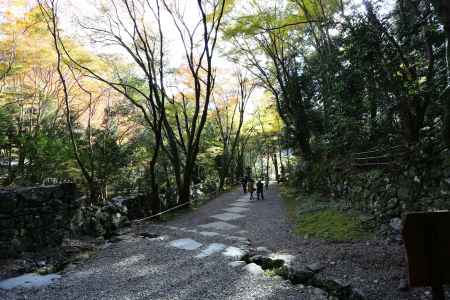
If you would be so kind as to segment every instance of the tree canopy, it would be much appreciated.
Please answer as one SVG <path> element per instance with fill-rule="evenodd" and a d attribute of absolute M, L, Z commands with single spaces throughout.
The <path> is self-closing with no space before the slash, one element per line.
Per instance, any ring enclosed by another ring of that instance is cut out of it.
<path fill-rule="evenodd" d="M 339 0 L 239 1 L 216 0 L 212 1 L 138 0 L 82 1 L 81 6 L 90 10 L 74 12 L 68 2 L 54 0 L 40 0 L 35 2 L 9 1 L 0 21 L 0 156 L 2 185 L 20 185 L 70 181 L 76 182 L 89 194 L 89 203 L 100 203 L 127 189 L 146 194 L 153 213 L 177 203 L 189 204 L 198 188 L 209 193 L 226 189 L 246 176 L 269 177 L 279 180 L 288 176 L 317 186 L 324 182 L 331 167 L 354 161 L 354 154 L 396 148 L 406 149 L 410 157 L 428 152 L 443 158 L 450 144 L 449 55 L 448 47 L 450 14 L 446 2 L 437 0 L 391 1 L 364 0 L 360 3 Z M 387 166 L 386 159 L 378 158 L 355 162 L 370 169 Z"/>

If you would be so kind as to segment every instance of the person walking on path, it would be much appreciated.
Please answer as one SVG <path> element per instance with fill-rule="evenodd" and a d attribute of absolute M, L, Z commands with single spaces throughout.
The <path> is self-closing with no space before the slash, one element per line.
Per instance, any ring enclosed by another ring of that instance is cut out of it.
<path fill-rule="evenodd" d="M 248 179 L 247 176 L 245 176 L 241 178 L 241 184 L 243 189 L 243 193 L 246 194 L 247 192 L 247 183 Z"/>
<path fill-rule="evenodd" d="M 253 194 L 255 190 L 254 185 L 254 180 L 251 178 L 249 178 L 248 181 L 248 185 L 247 189 L 250 194 L 250 200 L 251 200 L 255 199 L 253 198 Z"/>
<path fill-rule="evenodd" d="M 261 180 L 261 179 L 257 182 L 256 186 L 257 200 L 260 200 L 260 196 L 262 201 L 263 199 L 264 201 L 263 189 L 264 191 L 264 185 Z"/>

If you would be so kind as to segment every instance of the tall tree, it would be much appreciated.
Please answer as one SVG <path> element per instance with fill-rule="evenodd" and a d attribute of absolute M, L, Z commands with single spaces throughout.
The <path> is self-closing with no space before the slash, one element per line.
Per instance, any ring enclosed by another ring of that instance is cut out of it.
<path fill-rule="evenodd" d="M 446 59 L 447 81 L 447 86 L 440 96 L 443 102 L 445 111 L 442 135 L 446 144 L 450 149 L 450 43 L 450 2 L 443 0 L 431 0 L 443 25 L 446 32 L 447 37 L 446 50 Z"/>
<path fill-rule="evenodd" d="M 226 178 L 230 177 L 230 171 L 232 164 L 236 157 L 237 149 L 241 139 L 241 132 L 244 121 L 244 115 L 250 97 L 255 87 L 255 83 L 252 82 L 240 72 L 237 72 L 235 76 L 238 83 L 238 87 L 235 92 L 230 95 L 216 95 L 216 97 L 223 99 L 214 99 L 213 97 L 215 119 L 219 131 L 223 149 L 219 171 L 219 190 L 223 190 Z"/>

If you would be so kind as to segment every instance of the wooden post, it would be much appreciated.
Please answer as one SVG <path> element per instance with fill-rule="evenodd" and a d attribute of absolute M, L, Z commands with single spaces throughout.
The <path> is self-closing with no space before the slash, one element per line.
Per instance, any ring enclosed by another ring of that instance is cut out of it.
<path fill-rule="evenodd" d="M 450 282 L 450 236 L 447 229 L 450 228 L 450 211 L 435 211 L 433 212 L 418 212 L 408 213 L 404 221 L 402 232 L 408 258 L 409 276 L 410 286 L 415 287 L 432 286 L 432 300 L 445 300 L 445 292 L 443 285 Z"/>
<path fill-rule="evenodd" d="M 435 300 L 445 300 L 445 293 L 442 285 L 437 285 L 439 286 L 432 287 L 432 299 Z"/>
<path fill-rule="evenodd" d="M 445 293 L 443 287 L 441 272 L 438 259 L 439 255 L 439 246 L 438 242 L 437 229 L 435 225 L 430 223 L 426 224 L 425 237 L 425 251 L 428 257 L 430 267 L 430 271 L 429 278 L 431 279 L 432 295 L 432 300 L 445 300 Z"/>

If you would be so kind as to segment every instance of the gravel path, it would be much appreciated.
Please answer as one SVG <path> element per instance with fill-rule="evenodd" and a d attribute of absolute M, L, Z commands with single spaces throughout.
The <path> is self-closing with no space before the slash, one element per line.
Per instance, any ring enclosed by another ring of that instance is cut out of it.
<path fill-rule="evenodd" d="M 404 277 L 405 263 L 401 246 L 374 240 L 355 243 L 334 243 L 306 240 L 294 235 L 276 185 L 271 185 L 263 201 L 248 201 L 248 196 L 236 191 L 226 193 L 195 210 L 164 223 L 147 223 L 132 227 L 119 237 L 119 242 L 108 244 L 93 257 L 79 265 L 67 268 L 59 281 L 47 287 L 0 290 L 0 299 L 192 299 L 331 299 L 320 289 L 295 285 L 277 276 L 270 276 L 253 263 L 248 265 L 238 260 L 251 247 L 262 253 L 274 255 L 294 255 L 291 264 L 304 265 L 315 263 L 324 268 L 319 275 L 344 281 L 362 291 L 368 299 L 431 299 L 428 291 L 423 289 L 400 292 L 398 288 L 399 280 Z M 141 233 L 146 233 L 148 237 L 142 238 Z M 151 234 L 158 235 L 154 239 Z"/>
<path fill-rule="evenodd" d="M 18 288 L 6 291 L 0 290 L 0 299 L 236 299 L 325 299 L 320 290 L 300 288 L 276 276 L 267 276 L 257 265 L 246 265 L 242 262 L 237 262 L 249 247 L 250 241 L 255 241 L 255 245 L 265 245 L 274 249 L 277 242 L 276 232 L 286 224 L 279 221 L 282 214 L 282 209 L 279 201 L 269 195 L 265 201 L 248 201 L 247 197 L 235 191 L 223 195 L 194 211 L 188 213 L 175 220 L 161 224 L 148 223 L 140 226 L 135 226 L 127 233 L 120 236 L 121 241 L 107 245 L 92 258 L 79 265 L 65 270 L 60 280 L 50 286 L 42 288 Z M 155 238 L 139 236 L 142 232 L 159 235 Z"/>
<path fill-rule="evenodd" d="M 292 264 L 302 266 L 317 264 L 324 268 L 320 273 L 327 278 L 332 278 L 347 283 L 361 291 L 366 298 L 372 300 L 396 300 L 431 299 L 430 289 L 414 288 L 402 292 L 399 288 L 400 283 L 405 281 L 407 277 L 407 269 L 403 246 L 398 243 L 377 239 L 353 242 L 332 242 L 309 239 L 305 239 L 293 233 L 294 225 L 289 221 L 277 185 L 271 185 L 266 195 L 266 200 L 257 202 L 246 214 L 246 218 L 238 219 L 233 222 L 248 231 L 246 235 L 255 246 L 263 246 L 274 252 L 294 254 L 295 258 Z M 239 196 L 239 192 L 225 194 L 204 206 L 197 211 L 194 220 L 190 214 L 176 220 L 175 224 L 182 226 L 205 223 L 212 212 L 219 210 L 234 198 Z"/>

